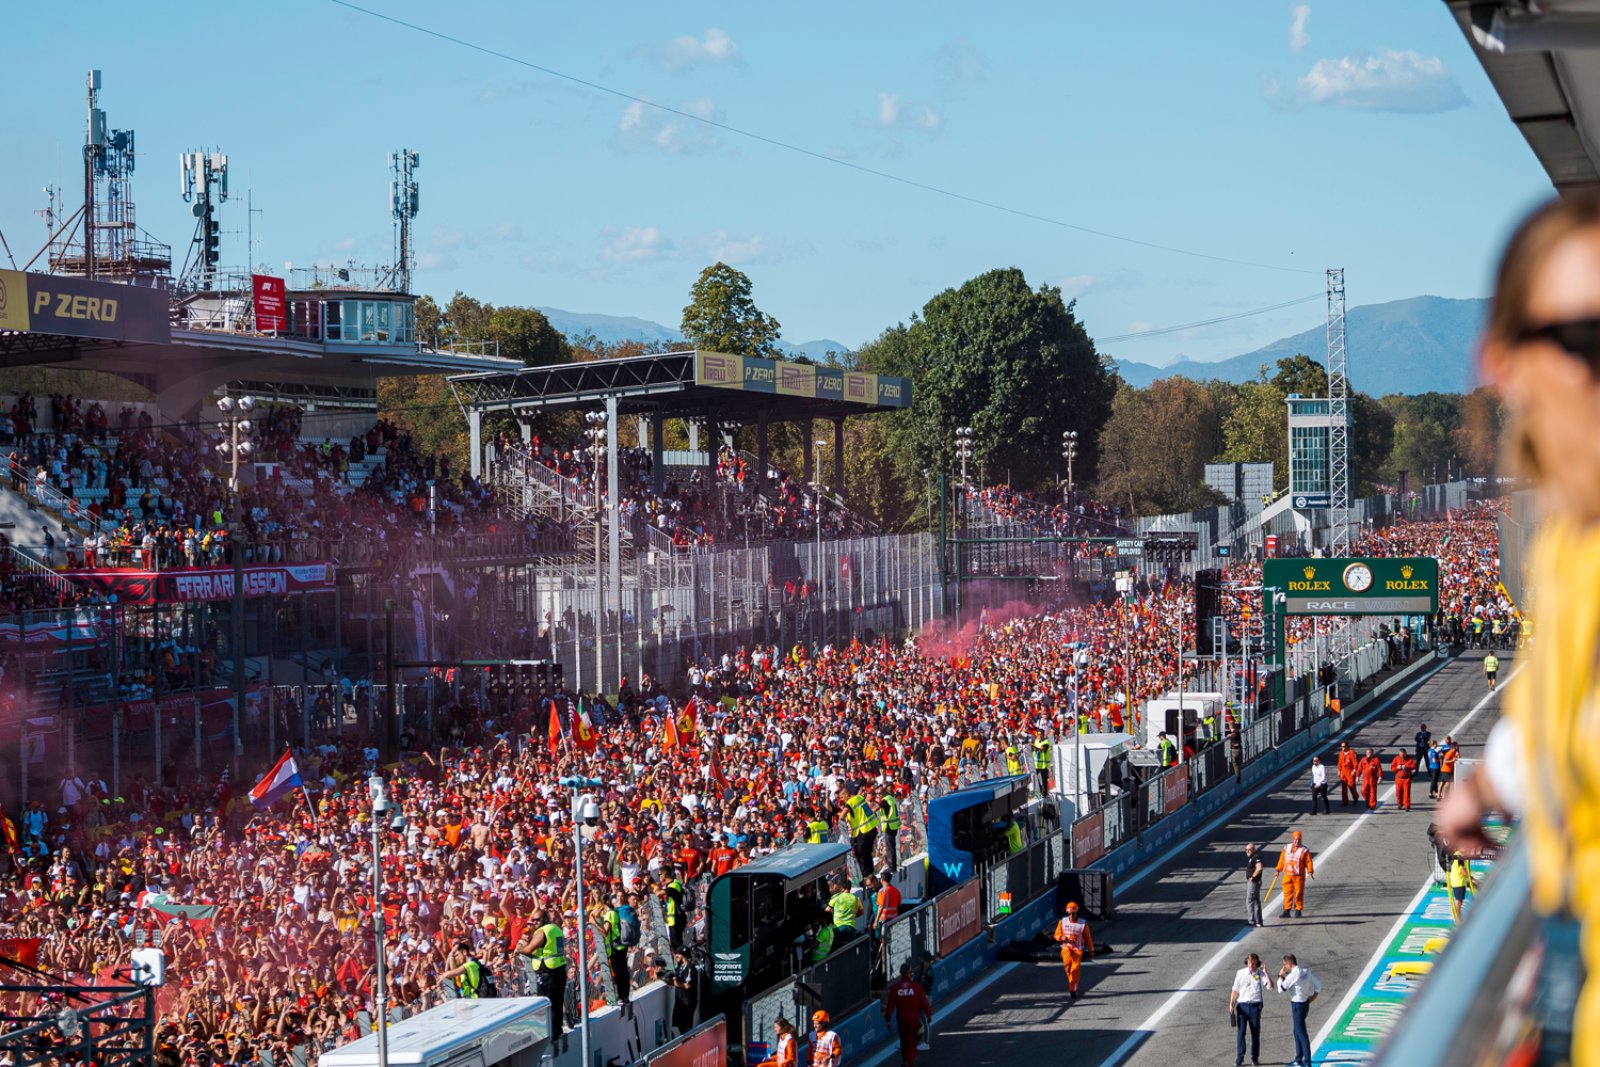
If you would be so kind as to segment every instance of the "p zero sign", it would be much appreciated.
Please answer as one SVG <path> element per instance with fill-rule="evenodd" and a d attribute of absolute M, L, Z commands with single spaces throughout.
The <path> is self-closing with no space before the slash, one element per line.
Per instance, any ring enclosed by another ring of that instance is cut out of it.
<path fill-rule="evenodd" d="M 157 288 L 0 269 L 0 329 L 25 333 L 143 343 L 168 343 L 172 337 L 169 316 L 170 304 L 167 292 Z"/>
<path fill-rule="evenodd" d="M 1263 596 L 1283 596 L 1282 604 L 1266 603 L 1265 610 L 1279 609 L 1285 615 L 1409 615 L 1434 614 L 1438 609 L 1439 566 L 1436 559 L 1429 557 L 1395 557 L 1387 558 L 1339 558 L 1267 559 L 1263 565 Z"/>

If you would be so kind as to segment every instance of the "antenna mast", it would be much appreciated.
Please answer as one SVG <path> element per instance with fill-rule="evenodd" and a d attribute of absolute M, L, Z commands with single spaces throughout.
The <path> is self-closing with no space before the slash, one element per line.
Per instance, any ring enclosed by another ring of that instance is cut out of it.
<path fill-rule="evenodd" d="M 1329 478 L 1331 538 L 1330 551 L 1334 557 L 1348 556 L 1351 546 L 1350 515 L 1350 421 L 1348 371 L 1345 324 L 1346 307 L 1344 269 L 1338 268 L 1326 271 L 1328 316 L 1327 335 L 1327 367 L 1329 395 Z"/>
<path fill-rule="evenodd" d="M 396 223 L 396 251 L 394 272 L 401 292 L 411 293 L 411 277 L 414 266 L 411 243 L 411 222 L 417 215 L 419 208 L 419 187 L 414 172 L 421 163 L 418 152 L 402 149 L 389 155 L 391 174 L 391 214 Z"/>
<path fill-rule="evenodd" d="M 215 286 L 217 270 L 220 259 L 220 224 L 216 218 L 217 208 L 228 198 L 227 156 L 215 150 L 209 152 L 203 151 L 180 153 L 180 190 L 184 202 L 193 204 L 192 211 L 197 220 L 195 233 L 185 265 L 185 279 L 193 277 L 199 289 L 210 290 Z"/>

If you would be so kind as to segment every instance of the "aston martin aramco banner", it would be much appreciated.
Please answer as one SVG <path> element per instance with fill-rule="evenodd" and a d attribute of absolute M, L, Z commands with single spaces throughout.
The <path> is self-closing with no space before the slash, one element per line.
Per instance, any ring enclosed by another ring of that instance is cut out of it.
<path fill-rule="evenodd" d="M 1265 559 L 1263 566 L 1263 597 L 1278 593 L 1285 595 L 1282 612 L 1289 615 L 1409 615 L 1432 614 L 1438 610 L 1438 561 L 1430 557 L 1396 557 L 1388 558 L 1331 558 Z"/>
<path fill-rule="evenodd" d="M 696 385 L 813 399 L 833 400 L 883 407 L 910 407 L 912 399 L 912 384 L 907 379 L 818 365 L 700 351 L 696 353 Z"/>

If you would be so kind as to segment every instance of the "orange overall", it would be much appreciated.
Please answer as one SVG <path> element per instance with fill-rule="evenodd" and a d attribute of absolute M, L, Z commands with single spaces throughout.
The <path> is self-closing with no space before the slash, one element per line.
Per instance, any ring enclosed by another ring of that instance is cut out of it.
<path fill-rule="evenodd" d="M 1082 960 L 1087 950 L 1089 958 L 1093 959 L 1094 945 L 1087 923 L 1068 917 L 1060 920 L 1055 935 L 1055 940 L 1061 944 L 1061 954 L 1070 990 L 1075 994 L 1078 990 Z"/>
<path fill-rule="evenodd" d="M 1359 795 L 1355 785 L 1356 776 L 1357 758 L 1353 752 L 1344 748 L 1339 754 L 1337 763 L 1338 773 L 1341 785 L 1341 806 L 1345 806 L 1353 799 L 1357 799 Z"/>
<path fill-rule="evenodd" d="M 1361 759 L 1359 771 L 1363 797 L 1369 811 L 1376 810 L 1378 798 L 1378 788 L 1381 783 L 1383 770 L 1381 761 L 1374 755 Z"/>
<path fill-rule="evenodd" d="M 1404 751 L 1395 756 L 1391 763 L 1390 768 L 1394 776 L 1396 788 L 1396 805 L 1407 811 L 1411 811 L 1411 790 L 1412 780 L 1416 767 L 1415 759 Z"/>
<path fill-rule="evenodd" d="M 1281 853 L 1276 869 L 1281 875 L 1283 888 L 1285 912 L 1303 910 L 1306 878 L 1314 873 L 1314 867 L 1310 851 L 1302 845 L 1291 843 Z"/>

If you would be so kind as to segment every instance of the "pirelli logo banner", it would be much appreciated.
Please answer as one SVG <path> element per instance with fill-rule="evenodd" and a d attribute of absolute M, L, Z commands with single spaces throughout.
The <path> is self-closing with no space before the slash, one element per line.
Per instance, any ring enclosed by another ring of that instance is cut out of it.
<path fill-rule="evenodd" d="M 778 360 L 701 351 L 696 353 L 696 384 L 700 385 L 809 399 L 834 400 L 879 407 L 910 407 L 912 400 L 912 384 L 907 379 Z"/>
<path fill-rule="evenodd" d="M 24 333 L 145 343 L 170 342 L 169 297 L 163 289 L 0 269 L 0 329 Z"/>
<path fill-rule="evenodd" d="M 1263 589 L 1270 595 L 1282 594 L 1287 615 L 1432 614 L 1438 610 L 1439 569 L 1437 560 L 1430 557 L 1392 557 L 1388 558 L 1335 558 L 1267 559 L 1263 566 Z"/>

